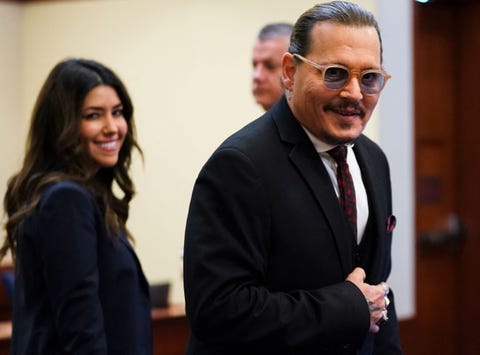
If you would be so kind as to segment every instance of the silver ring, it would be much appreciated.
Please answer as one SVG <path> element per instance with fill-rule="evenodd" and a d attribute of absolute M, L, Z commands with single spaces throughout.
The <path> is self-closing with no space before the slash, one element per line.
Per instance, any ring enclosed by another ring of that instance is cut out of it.
<path fill-rule="evenodd" d="M 389 297 L 388 299 L 387 295 L 384 296 L 385 302 L 385 308 L 387 308 L 389 306 L 390 302 Z"/>
<path fill-rule="evenodd" d="M 388 321 L 389 317 L 388 319 L 387 312 L 387 310 L 386 309 L 382 311 L 382 315 L 383 321 L 386 321 L 384 322 Z"/>
<path fill-rule="evenodd" d="M 386 282 L 382 282 L 381 284 L 384 290 L 384 292 L 385 296 L 389 294 L 389 287 L 387 283 Z"/>
<path fill-rule="evenodd" d="M 386 323 L 388 320 L 389 319 L 387 315 L 387 310 L 385 309 L 380 313 L 382 314 L 382 318 L 380 318 L 378 322 L 376 323 L 379 327 L 380 326 Z"/>

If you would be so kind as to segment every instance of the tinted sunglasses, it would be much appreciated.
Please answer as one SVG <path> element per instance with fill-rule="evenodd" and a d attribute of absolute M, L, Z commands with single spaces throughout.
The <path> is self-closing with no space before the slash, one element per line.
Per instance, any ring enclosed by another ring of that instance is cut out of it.
<path fill-rule="evenodd" d="M 312 66 L 321 72 L 324 84 L 328 89 L 335 90 L 342 90 L 348 83 L 353 75 L 357 76 L 359 80 L 361 91 L 366 94 L 379 94 L 387 82 L 391 77 L 388 73 L 383 70 L 369 69 L 361 71 L 347 68 L 347 67 L 337 64 L 332 64 L 322 65 L 308 59 L 298 54 L 293 54 L 294 57 Z"/>

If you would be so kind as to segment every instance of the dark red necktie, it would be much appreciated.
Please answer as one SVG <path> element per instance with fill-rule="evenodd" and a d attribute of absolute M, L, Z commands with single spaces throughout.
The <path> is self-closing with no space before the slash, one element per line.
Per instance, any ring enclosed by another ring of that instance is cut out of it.
<path fill-rule="evenodd" d="M 341 205 L 344 210 L 356 236 L 357 234 L 357 216 L 356 203 L 355 190 L 352 177 L 350 173 L 347 161 L 347 147 L 344 145 L 340 145 L 327 152 L 333 157 L 337 164 L 337 179 Z"/>

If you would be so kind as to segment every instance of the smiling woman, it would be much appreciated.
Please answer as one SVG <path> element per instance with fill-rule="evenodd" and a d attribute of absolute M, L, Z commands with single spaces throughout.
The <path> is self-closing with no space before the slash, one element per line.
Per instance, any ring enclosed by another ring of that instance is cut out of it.
<path fill-rule="evenodd" d="M 116 92 L 112 87 L 104 85 L 99 85 L 90 91 L 85 98 L 82 110 L 82 116 L 80 134 L 84 142 L 87 151 L 97 168 L 108 167 L 112 167 L 118 162 L 118 155 L 128 130 L 128 126 L 124 116 L 122 104 Z"/>
<path fill-rule="evenodd" d="M 5 201 L 7 237 L 0 252 L 0 258 L 11 250 L 15 264 L 15 278 L 12 347 L 14 354 L 91 353 L 117 353 L 152 354 L 150 303 L 147 283 L 140 264 L 129 241 L 130 237 L 125 224 L 134 190 L 129 173 L 132 149 L 139 148 L 136 141 L 132 104 L 126 89 L 120 80 L 110 69 L 95 61 L 80 59 L 71 59 L 60 62 L 53 68 L 42 88 L 33 111 L 23 166 L 9 181 Z M 112 186 L 115 182 L 124 194 L 120 199 L 113 194 Z"/>

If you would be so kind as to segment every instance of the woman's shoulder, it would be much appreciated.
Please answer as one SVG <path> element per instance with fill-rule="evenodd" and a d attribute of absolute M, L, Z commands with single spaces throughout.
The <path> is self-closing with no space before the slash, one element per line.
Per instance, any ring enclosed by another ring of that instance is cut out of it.
<path fill-rule="evenodd" d="M 59 201 L 63 201 L 67 200 L 74 201 L 80 203 L 83 201 L 83 203 L 87 202 L 88 203 L 94 202 L 94 198 L 87 189 L 78 183 L 74 181 L 69 180 L 65 180 L 51 184 L 44 189 L 41 195 L 40 203 L 41 205 L 52 202 Z"/>
<path fill-rule="evenodd" d="M 90 195 L 89 194 L 89 193 L 86 189 L 86 188 L 81 185 L 77 182 L 70 180 L 66 180 L 62 181 L 56 182 L 48 186 L 43 190 L 42 195 L 46 196 L 54 194 L 70 192 L 76 192 L 80 194 Z"/>

